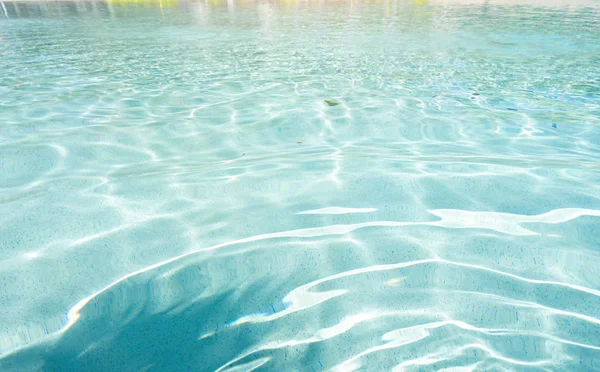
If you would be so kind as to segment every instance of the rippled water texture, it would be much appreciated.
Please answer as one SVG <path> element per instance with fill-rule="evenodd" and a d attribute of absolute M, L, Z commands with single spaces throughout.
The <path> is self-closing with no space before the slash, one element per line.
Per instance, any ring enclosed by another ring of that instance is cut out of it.
<path fill-rule="evenodd" d="M 600 371 L 600 2 L 424 1 L 357 2 L 353 1 L 133 2 L 0 3 L 0 371 L 234 371 L 535 370 Z"/>

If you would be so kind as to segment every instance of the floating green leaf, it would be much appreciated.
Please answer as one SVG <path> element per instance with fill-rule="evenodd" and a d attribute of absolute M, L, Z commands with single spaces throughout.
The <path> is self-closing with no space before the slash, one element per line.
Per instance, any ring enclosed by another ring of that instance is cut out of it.
<path fill-rule="evenodd" d="M 330 106 L 335 106 L 339 105 L 339 103 L 332 100 L 323 100 Z"/>

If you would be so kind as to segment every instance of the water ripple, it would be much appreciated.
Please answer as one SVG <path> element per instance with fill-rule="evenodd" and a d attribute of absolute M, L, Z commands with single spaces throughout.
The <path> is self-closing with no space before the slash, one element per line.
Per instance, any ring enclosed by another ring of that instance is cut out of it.
<path fill-rule="evenodd" d="M 66 2 L 0 1 L 0 306 L 0 370 L 59 370 L 303 370 L 600 370 L 600 218 L 600 69 L 600 7 L 593 1 L 490 0 L 483 5 L 468 1 L 272 2 L 158 0 L 143 3 L 117 0 Z"/>

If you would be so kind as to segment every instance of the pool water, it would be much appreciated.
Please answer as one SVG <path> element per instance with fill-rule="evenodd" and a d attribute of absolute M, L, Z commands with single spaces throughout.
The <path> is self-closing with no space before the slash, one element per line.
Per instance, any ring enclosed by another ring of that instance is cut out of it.
<path fill-rule="evenodd" d="M 0 371 L 277 371 L 600 370 L 600 1 L 557 1 L 294 1 L 110 1 L 0 2 Z"/>

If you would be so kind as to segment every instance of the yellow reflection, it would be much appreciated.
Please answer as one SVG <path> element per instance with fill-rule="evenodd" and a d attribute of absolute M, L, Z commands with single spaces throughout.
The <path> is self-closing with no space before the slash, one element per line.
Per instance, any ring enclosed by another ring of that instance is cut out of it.
<path fill-rule="evenodd" d="M 413 5 L 426 5 L 428 4 L 428 0 L 413 0 Z"/>
<path fill-rule="evenodd" d="M 130 6 L 155 7 L 165 8 L 177 6 L 178 0 L 105 0 L 108 5 L 115 6 Z"/>

